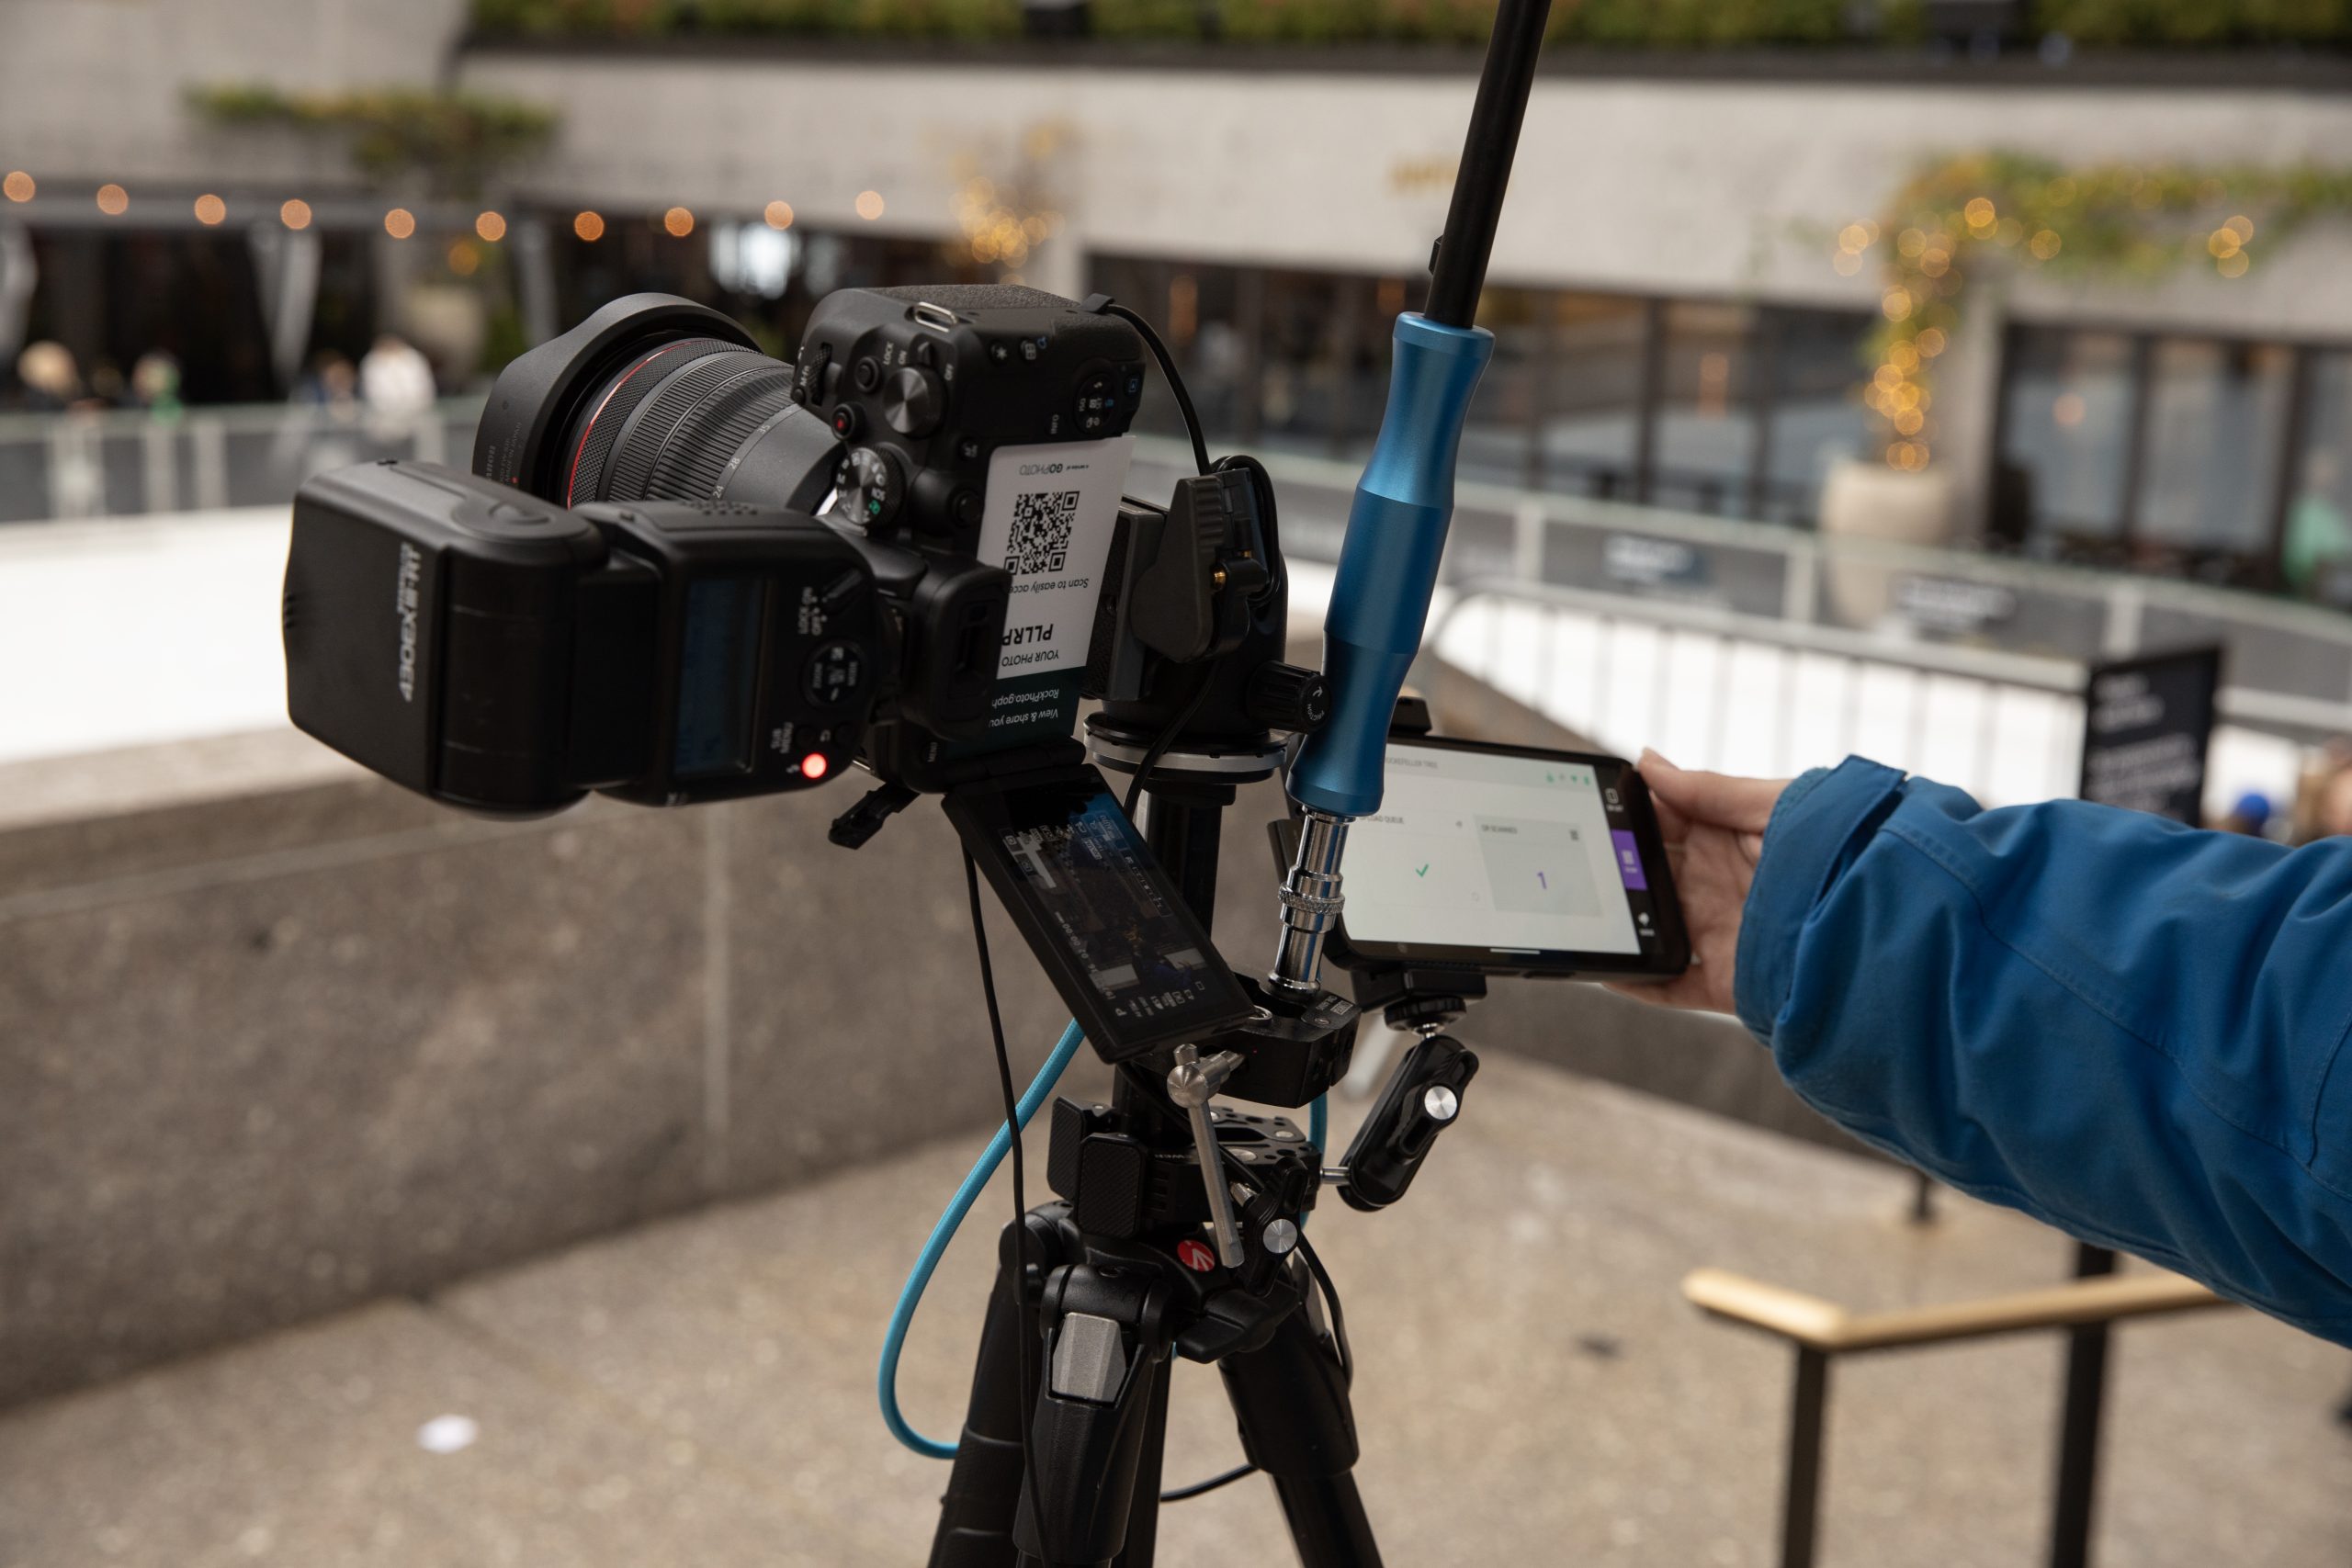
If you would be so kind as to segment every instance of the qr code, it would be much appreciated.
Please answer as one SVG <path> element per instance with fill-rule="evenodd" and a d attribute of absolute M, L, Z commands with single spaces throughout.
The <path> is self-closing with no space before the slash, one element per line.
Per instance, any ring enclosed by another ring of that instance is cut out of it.
<path fill-rule="evenodd" d="M 1013 578 L 1057 574 L 1066 570 L 1080 494 L 1080 491 L 1037 491 L 1016 496 L 1006 564 L 1007 570 Z"/>

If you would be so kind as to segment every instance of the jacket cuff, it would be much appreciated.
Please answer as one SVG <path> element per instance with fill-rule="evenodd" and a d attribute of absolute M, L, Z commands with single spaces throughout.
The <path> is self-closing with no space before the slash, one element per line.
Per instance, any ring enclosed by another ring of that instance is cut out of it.
<path fill-rule="evenodd" d="M 1735 963 L 1735 1002 L 1740 1021 L 1767 1046 L 1793 984 L 1798 942 L 1804 923 L 1817 902 L 1903 797 L 1905 774 L 1860 757 L 1849 757 L 1834 770 L 1814 769 L 1792 783 L 1776 803 L 1743 914 Z"/>

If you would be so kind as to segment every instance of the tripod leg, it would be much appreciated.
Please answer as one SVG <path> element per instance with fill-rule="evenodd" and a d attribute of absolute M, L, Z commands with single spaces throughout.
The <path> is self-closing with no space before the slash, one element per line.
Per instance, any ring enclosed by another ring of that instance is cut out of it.
<path fill-rule="evenodd" d="M 1150 1343 L 1146 1335 L 1148 1281 L 1098 1272 L 1081 1265 L 1057 1271 L 1046 1377 L 1037 1396 L 1030 1442 L 1036 1468 L 1035 1499 L 1047 1517 L 1042 1533 L 1025 1486 L 1019 1501 L 1014 1540 L 1023 1554 L 1053 1568 L 1106 1568 L 1131 1547 L 1131 1510 L 1142 1472 L 1157 1470 L 1164 1432 L 1165 1345 Z M 1156 1516 L 1156 1482 L 1149 1509 Z"/>
<path fill-rule="evenodd" d="M 1303 1307 L 1285 1319 L 1264 1348 L 1227 1358 L 1219 1364 L 1248 1458 L 1273 1479 L 1304 1568 L 1380 1568 L 1381 1559 L 1351 1472 L 1359 1453 L 1344 1371 L 1332 1344 L 1315 1328 Z"/>
<path fill-rule="evenodd" d="M 1169 1371 L 1164 1369 L 1154 1388 L 1136 1472 L 1125 1551 L 1116 1561 L 1114 1568 L 1153 1568 L 1156 1556 L 1156 1536 L 1162 1483 L 1166 1427 L 1172 1380 Z"/>
<path fill-rule="evenodd" d="M 999 1271 L 985 1319 L 967 1415 L 929 1561 L 932 1568 L 1012 1568 L 1016 1562 L 1012 1528 L 1023 1478 L 1021 1425 L 1028 1414 L 1029 1395 L 1021 1384 L 1019 1336 L 1033 1331 L 1015 1290 L 1020 1264 L 1014 1254 L 1014 1227 L 1006 1226 L 1001 1237 Z M 1058 1258 L 1058 1233 L 1050 1223 L 1033 1213 L 1029 1218 L 1032 1257 L 1044 1250 L 1048 1267 Z M 1033 1367 L 1043 1360 L 1042 1347 L 1033 1356 Z"/>

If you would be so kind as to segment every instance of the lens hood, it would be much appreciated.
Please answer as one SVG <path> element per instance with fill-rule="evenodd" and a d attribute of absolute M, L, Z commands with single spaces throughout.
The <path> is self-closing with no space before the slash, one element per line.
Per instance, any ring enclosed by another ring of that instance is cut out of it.
<path fill-rule="evenodd" d="M 478 428 L 472 468 L 475 474 L 514 485 L 542 498 L 561 501 L 564 438 L 587 399 L 595 396 L 617 369 L 632 358 L 663 344 L 685 338 L 718 339 L 756 352 L 758 344 L 739 324 L 720 312 L 676 297 L 645 292 L 610 301 L 570 331 L 514 359 L 498 376 Z"/>

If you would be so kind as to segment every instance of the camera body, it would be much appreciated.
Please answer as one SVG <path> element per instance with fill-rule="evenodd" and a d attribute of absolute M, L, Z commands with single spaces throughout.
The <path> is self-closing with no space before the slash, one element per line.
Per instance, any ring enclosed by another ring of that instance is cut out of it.
<path fill-rule="evenodd" d="M 840 509 L 845 519 L 878 536 L 904 531 L 967 556 L 980 553 L 997 452 L 1002 447 L 1107 440 L 1127 434 L 1145 378 L 1143 344 L 1128 323 L 1041 291 L 1012 285 L 842 290 L 827 297 L 812 314 L 795 365 L 791 394 L 796 402 L 821 412 L 844 446 Z"/>
<path fill-rule="evenodd" d="M 1001 573 L 1006 613 L 985 635 L 977 611 L 910 615 L 903 658 L 956 697 L 953 710 L 925 710 L 884 697 L 866 737 L 865 759 L 878 775 L 916 790 L 940 790 L 970 773 L 974 759 L 1013 746 L 1067 736 L 1073 730 L 1096 610 L 1104 587 L 1129 451 L 1126 435 L 1143 385 L 1143 343 L 1127 322 L 1036 289 L 986 285 L 839 290 L 813 311 L 792 373 L 791 398 L 822 415 L 842 444 L 832 516 L 862 531 L 887 598 L 910 605 L 978 570 Z M 978 604 L 977 587 L 964 586 L 966 606 Z"/>

